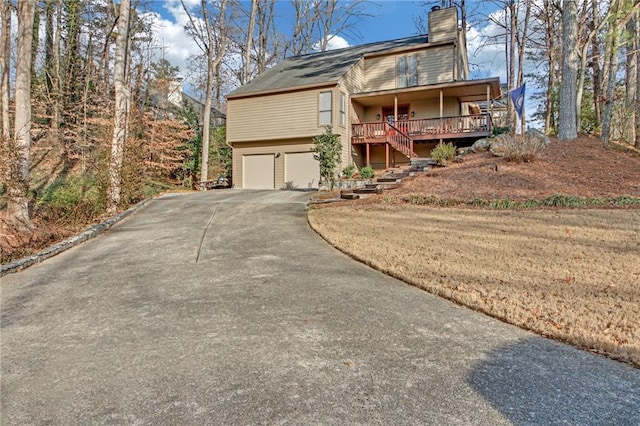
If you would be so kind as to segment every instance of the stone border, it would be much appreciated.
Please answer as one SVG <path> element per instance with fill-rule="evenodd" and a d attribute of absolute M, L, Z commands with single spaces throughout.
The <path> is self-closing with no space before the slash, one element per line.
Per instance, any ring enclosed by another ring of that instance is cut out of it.
<path fill-rule="evenodd" d="M 97 236 L 139 209 L 152 199 L 148 198 L 141 201 L 124 211 L 98 224 L 92 226 L 80 233 L 54 245 L 42 250 L 37 253 L 0 266 L 0 277 L 12 273 L 18 272 L 34 264 L 40 263 L 47 259 L 78 245 Z"/>

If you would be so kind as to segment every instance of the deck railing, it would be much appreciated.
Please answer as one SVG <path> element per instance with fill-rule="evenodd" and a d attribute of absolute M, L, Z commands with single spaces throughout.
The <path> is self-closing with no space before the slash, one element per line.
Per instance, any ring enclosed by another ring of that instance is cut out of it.
<path fill-rule="evenodd" d="M 438 118 L 420 119 L 415 119 L 403 121 L 397 123 L 398 128 L 409 135 L 434 134 L 450 134 L 463 133 L 490 132 L 490 117 L 486 114 L 475 114 L 464 116 L 454 116 Z"/>
<path fill-rule="evenodd" d="M 394 126 L 390 126 L 414 139 L 436 135 L 454 135 L 460 137 L 465 137 L 465 134 L 478 133 L 491 133 L 491 119 L 489 114 L 474 114 L 462 116 L 453 116 L 438 118 L 416 119 L 404 120 L 396 122 Z M 354 142 L 383 141 L 387 141 L 387 131 L 389 130 L 385 122 L 375 122 L 371 123 L 360 123 L 352 125 L 352 134 Z"/>

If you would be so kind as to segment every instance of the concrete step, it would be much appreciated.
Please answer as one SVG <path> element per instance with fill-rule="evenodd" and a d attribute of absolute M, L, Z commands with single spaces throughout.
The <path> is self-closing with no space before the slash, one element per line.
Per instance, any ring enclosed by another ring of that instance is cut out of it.
<path fill-rule="evenodd" d="M 368 187 L 360 188 L 355 188 L 353 191 L 354 194 L 378 194 L 382 193 L 382 189 L 378 186 L 377 186 L 373 188 L 366 188 Z"/>
<path fill-rule="evenodd" d="M 359 199 L 360 197 L 359 195 L 354 193 L 353 189 L 345 189 L 340 191 L 340 198 L 343 199 Z"/>

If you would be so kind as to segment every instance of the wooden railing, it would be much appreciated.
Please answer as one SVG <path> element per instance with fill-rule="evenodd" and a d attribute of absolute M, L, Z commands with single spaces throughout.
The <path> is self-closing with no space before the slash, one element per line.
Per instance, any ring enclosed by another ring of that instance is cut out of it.
<path fill-rule="evenodd" d="M 370 123 L 352 124 L 352 134 L 353 138 L 370 140 L 373 139 L 379 139 L 384 140 L 386 137 L 386 122 L 374 122 Z"/>
<path fill-rule="evenodd" d="M 458 134 L 484 132 L 491 132 L 491 120 L 489 114 L 472 114 L 474 115 L 444 117 L 440 118 L 416 119 L 399 121 L 396 125 L 399 129 L 410 136 L 415 135 L 442 134 Z"/>
<path fill-rule="evenodd" d="M 490 134 L 492 130 L 492 126 L 491 119 L 489 114 L 475 114 L 463 116 L 454 116 L 438 118 L 418 119 L 404 120 L 396 122 L 393 127 L 384 122 L 360 123 L 352 125 L 352 135 L 355 143 L 374 142 L 388 142 L 388 132 L 389 128 L 393 128 L 411 138 L 415 139 L 432 135 L 454 135 L 465 138 L 465 134 L 478 133 L 483 133 Z"/>
<path fill-rule="evenodd" d="M 395 149 L 401 152 L 409 158 L 416 157 L 418 156 L 413 150 L 413 139 L 397 128 L 389 124 L 387 124 L 388 137 L 387 140 L 390 145 Z"/>

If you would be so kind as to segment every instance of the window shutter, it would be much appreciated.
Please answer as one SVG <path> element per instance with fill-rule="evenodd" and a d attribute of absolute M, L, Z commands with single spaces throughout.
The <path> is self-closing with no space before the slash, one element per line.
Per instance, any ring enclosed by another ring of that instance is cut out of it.
<path fill-rule="evenodd" d="M 418 66 L 417 55 L 412 55 L 407 57 L 408 61 L 407 68 L 407 86 L 418 86 Z"/>
<path fill-rule="evenodd" d="M 396 71 L 397 83 L 397 87 L 407 87 L 407 64 L 405 56 L 398 56 L 397 59 L 397 67 Z"/>

